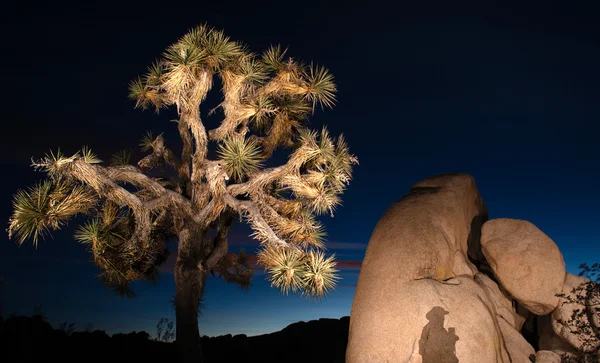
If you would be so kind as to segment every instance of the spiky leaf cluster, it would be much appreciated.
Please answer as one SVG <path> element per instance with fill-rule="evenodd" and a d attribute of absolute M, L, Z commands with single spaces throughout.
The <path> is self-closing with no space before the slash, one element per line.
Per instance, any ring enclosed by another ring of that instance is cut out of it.
<path fill-rule="evenodd" d="M 52 181 L 57 183 L 61 183 L 66 186 L 78 184 L 78 183 L 97 191 L 99 190 L 99 179 L 89 172 L 91 165 L 103 162 L 87 147 L 83 147 L 81 150 L 69 157 L 65 156 L 59 148 L 55 154 L 52 150 L 41 159 L 32 161 L 32 168 L 45 172 Z M 77 160 L 84 161 L 80 163 L 76 163 Z M 78 175 L 77 179 L 73 175 Z"/>
<path fill-rule="evenodd" d="M 193 107 L 203 100 L 212 85 L 212 75 L 216 72 L 223 69 L 244 55 L 243 48 L 237 43 L 231 40 L 222 31 L 203 25 L 192 29 L 177 42 L 169 47 L 164 53 L 162 57 L 149 68 L 145 77 L 137 79 L 130 84 L 130 92 L 129 97 L 136 101 L 136 107 L 146 108 L 152 105 L 157 111 L 161 108 L 173 104 L 177 105 L 179 110 Z"/>
<path fill-rule="evenodd" d="M 233 181 L 240 182 L 251 173 L 259 169 L 262 159 L 262 154 L 260 149 L 255 141 L 247 139 L 240 135 L 236 135 L 225 139 L 218 149 L 218 154 L 227 173 Z"/>
<path fill-rule="evenodd" d="M 318 299 L 325 297 L 329 292 L 335 288 L 338 279 L 335 260 L 335 255 L 326 258 L 322 251 L 311 250 L 305 251 L 292 247 L 281 247 L 267 246 L 258 254 L 258 262 L 266 267 L 272 287 L 276 287 L 283 293 L 287 295 L 290 292 L 299 292 L 303 295 L 311 298 Z"/>
<path fill-rule="evenodd" d="M 283 187 L 293 192 L 296 198 L 300 200 L 317 215 L 328 213 L 332 215 L 337 206 L 341 203 L 340 196 L 344 191 L 351 179 L 352 165 L 358 162 L 356 158 L 349 153 L 347 145 L 342 135 L 335 139 L 331 138 L 326 128 L 322 128 L 320 135 L 313 131 L 305 130 L 301 133 L 300 140 L 301 145 L 291 156 L 291 161 L 298 169 L 298 173 L 290 173 L 282 178 L 281 183 Z"/>
<path fill-rule="evenodd" d="M 139 144 L 140 147 L 143 152 L 151 151 L 153 149 L 156 138 L 152 132 L 153 131 L 147 131 L 143 136 Z"/>
<path fill-rule="evenodd" d="M 251 279 L 253 272 L 248 256 L 242 249 L 238 254 L 229 253 L 222 258 L 220 262 L 216 265 L 212 272 L 213 274 L 216 273 L 225 281 L 229 283 L 234 283 L 243 290 L 247 290 L 251 284 Z"/>
<path fill-rule="evenodd" d="M 113 154 L 111 158 L 110 163 L 111 165 L 116 166 L 129 165 L 131 161 L 131 151 L 127 150 L 122 150 Z"/>
<path fill-rule="evenodd" d="M 36 247 L 40 238 L 48 237 L 51 231 L 58 230 L 68 222 L 74 215 L 87 212 L 96 202 L 96 195 L 87 187 L 81 184 L 71 185 L 64 181 L 45 180 L 25 190 L 19 190 L 13 198 L 13 212 L 9 222 L 8 234 L 10 239 L 14 234 L 20 245 L 27 239 L 31 239 Z"/>
<path fill-rule="evenodd" d="M 172 230 L 164 225 L 169 223 L 168 214 L 158 211 L 151 216 L 152 232 L 144 248 L 126 245 L 126 241 L 131 238 L 136 225 L 131 211 L 106 199 L 107 195 L 99 194 L 112 192 L 103 190 L 101 178 L 103 174 L 98 175 L 91 165 L 102 162 L 89 148 L 85 147 L 80 151 L 69 157 L 60 152 L 51 152 L 41 159 L 34 162 L 33 166 L 46 172 L 51 177 L 25 190 L 19 190 L 15 195 L 13 201 L 13 214 L 9 222 L 9 237 L 15 236 L 20 244 L 27 239 L 32 239 L 35 246 L 41 238 L 49 236 L 50 232 L 61 228 L 73 217 L 80 214 L 90 217 L 75 234 L 75 239 L 88 245 L 97 266 L 101 269 L 100 280 L 107 286 L 126 296 L 134 296 L 128 282 L 140 279 L 155 281 L 158 277 L 158 266 L 166 260 L 167 251 L 163 242 L 172 234 Z M 147 199 L 145 190 L 139 190 L 135 194 L 143 200 Z M 119 200 L 116 193 L 113 198 Z M 116 160 L 121 163 L 126 160 Z"/>
<path fill-rule="evenodd" d="M 260 56 L 249 52 L 246 47 L 232 40 L 221 31 L 204 25 L 192 29 L 178 41 L 170 46 L 159 60 L 152 64 L 144 76 L 131 82 L 129 96 L 136 102 L 136 106 L 145 109 L 152 106 L 158 111 L 162 107 L 175 104 L 180 112 L 197 112 L 197 108 L 212 87 L 214 75 L 219 75 L 223 82 L 224 101 L 222 105 L 226 115 L 223 125 L 226 129 L 218 137 L 222 139 L 234 132 L 240 124 L 251 124 L 268 135 L 263 151 L 268 155 L 283 141 L 290 144 L 292 137 L 309 113 L 313 112 L 316 104 L 331 108 L 335 103 L 336 86 L 332 75 L 326 68 L 312 64 L 306 65 L 286 56 L 287 51 L 278 46 L 270 48 Z"/>
<path fill-rule="evenodd" d="M 313 214 L 308 209 L 302 209 L 297 218 L 289 219 L 285 220 L 283 223 L 275 224 L 275 228 L 278 234 L 285 238 L 285 240 L 303 247 L 309 247 L 324 248 L 324 239 L 327 235 L 324 228 L 323 224 L 316 220 Z"/>
<path fill-rule="evenodd" d="M 156 236 L 146 249 L 132 248 L 125 243 L 131 236 L 133 224 L 130 212 L 120 208 L 113 203 L 105 203 L 97 212 L 97 217 L 87 220 L 76 232 L 74 237 L 81 243 L 86 245 L 93 255 L 95 264 L 101 269 L 99 278 L 105 286 L 124 296 L 131 297 L 136 296 L 129 284 L 133 281 L 142 279 L 152 281 L 157 281 L 159 272 L 158 267 L 166 261 L 169 253 L 163 243 L 162 236 Z"/>

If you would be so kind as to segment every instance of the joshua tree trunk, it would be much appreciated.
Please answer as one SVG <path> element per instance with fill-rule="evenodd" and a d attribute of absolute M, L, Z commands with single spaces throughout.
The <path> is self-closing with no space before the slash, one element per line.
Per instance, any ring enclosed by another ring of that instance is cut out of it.
<path fill-rule="evenodd" d="M 178 353 L 178 361 L 187 363 L 189 362 L 198 363 L 202 361 L 202 352 L 198 324 L 198 309 L 207 275 L 207 271 L 202 270 L 198 268 L 199 257 L 191 247 L 193 246 L 191 238 L 198 235 L 190 233 L 190 230 L 182 230 L 179 235 L 179 248 L 177 260 L 174 271 L 176 293 L 175 298 L 176 320 L 176 342 Z"/>

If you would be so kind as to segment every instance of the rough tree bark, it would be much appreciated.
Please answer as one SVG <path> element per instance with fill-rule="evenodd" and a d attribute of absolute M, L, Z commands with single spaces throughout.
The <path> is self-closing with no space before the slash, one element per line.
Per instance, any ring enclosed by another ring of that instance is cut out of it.
<path fill-rule="evenodd" d="M 198 263 L 202 258 L 200 248 L 201 242 L 193 239 L 202 238 L 202 233 L 194 232 L 188 228 L 184 228 L 179 233 L 179 246 L 177 259 L 174 271 L 174 275 L 176 292 L 175 296 L 176 318 L 176 342 L 179 362 L 192 362 L 197 363 L 202 361 L 202 352 L 198 324 L 198 308 L 202 295 L 208 271 L 198 268 Z"/>

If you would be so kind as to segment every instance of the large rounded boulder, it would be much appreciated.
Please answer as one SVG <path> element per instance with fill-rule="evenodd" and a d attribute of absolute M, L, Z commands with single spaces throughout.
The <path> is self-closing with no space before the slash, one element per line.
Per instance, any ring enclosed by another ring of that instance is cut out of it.
<path fill-rule="evenodd" d="M 481 224 L 487 217 L 487 211 L 474 180 L 470 175 L 460 173 L 442 175 L 426 179 L 414 185 L 408 194 L 388 208 L 376 226 L 367 247 L 358 281 L 350 317 L 349 339 L 346 359 L 347 363 L 378 362 L 416 362 L 418 352 L 412 359 L 415 347 L 427 322 L 426 313 L 435 306 L 444 306 L 445 300 L 426 300 L 436 296 L 435 286 L 445 286 L 443 282 L 458 276 L 468 277 L 473 293 L 486 293 L 472 280 L 478 269 L 469 260 L 468 255 L 477 256 L 481 249 L 479 242 Z M 470 341 L 463 324 L 456 320 L 456 332 L 461 338 L 456 345 L 457 353 L 467 357 L 466 347 L 474 343 Z M 494 348 L 500 333 L 490 328 L 481 328 L 487 330 L 486 344 Z M 480 300 L 472 299 L 467 301 L 477 310 L 463 312 L 483 311 L 484 307 Z M 459 301 L 463 287 L 458 287 L 448 294 Z M 465 305 L 456 305 L 449 312 L 458 316 Z M 472 315 L 470 323 L 477 332 L 476 316 Z M 478 361 L 460 359 L 461 363 Z"/>
<path fill-rule="evenodd" d="M 503 218 L 490 220 L 483 224 L 481 239 L 482 252 L 500 283 L 517 301 L 534 314 L 545 315 L 553 311 L 559 303 L 559 299 L 556 295 L 562 291 L 566 273 L 564 259 L 556 244 L 545 234 L 529 221 Z"/>

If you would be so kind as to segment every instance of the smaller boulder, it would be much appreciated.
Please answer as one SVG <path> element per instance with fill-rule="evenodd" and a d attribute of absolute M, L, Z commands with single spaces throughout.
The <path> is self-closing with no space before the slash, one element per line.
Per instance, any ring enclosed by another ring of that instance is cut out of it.
<path fill-rule="evenodd" d="M 481 241 L 483 253 L 501 285 L 520 303 L 530 311 L 537 315 L 547 315 L 558 306 L 559 299 L 556 295 L 561 291 L 565 276 L 565 265 L 563 257 L 556 244 L 545 234 L 529 221 L 504 218 L 490 220 L 483 224 Z"/>

